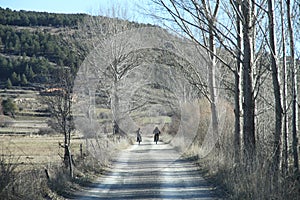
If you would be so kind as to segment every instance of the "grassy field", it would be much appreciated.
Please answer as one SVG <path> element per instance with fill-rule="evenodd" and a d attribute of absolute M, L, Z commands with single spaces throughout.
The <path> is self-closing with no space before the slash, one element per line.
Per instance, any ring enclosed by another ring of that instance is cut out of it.
<path fill-rule="evenodd" d="M 27 120 L 23 119 L 24 120 L 12 120 L 10 124 L 6 126 L 2 127 L 0 127 L 0 134 L 10 134 L 27 135 L 36 134 L 42 129 L 44 129 L 48 127 L 46 119 L 37 119 L 36 117 L 34 118 L 27 118 Z"/>
<path fill-rule="evenodd" d="M 9 90 L 0 90 L 0 99 L 12 98 L 19 109 L 16 113 L 15 118 L 11 118 L 7 116 L 0 116 L 0 120 L 9 120 L 8 125 L 0 126 L 0 154 L 12 160 L 9 161 L 27 168 L 34 168 L 38 166 L 43 166 L 58 162 L 62 160 L 63 152 L 63 148 L 59 146 L 59 142 L 63 144 L 63 136 L 59 135 L 47 134 L 49 129 L 47 122 L 48 122 L 49 118 L 47 111 L 47 107 L 41 103 L 40 99 L 44 96 L 40 96 L 38 91 L 30 90 L 11 89 Z M 171 123 L 171 118 L 167 116 L 156 116 L 161 110 L 160 106 L 156 107 L 152 105 L 152 107 L 142 107 L 129 115 L 138 125 L 145 126 L 148 124 L 160 124 Z M 110 109 L 100 104 L 96 106 L 96 113 L 99 123 L 106 124 L 108 132 L 112 132 L 112 114 Z M 79 154 L 79 147 L 84 141 L 78 137 L 72 140 L 72 144 L 71 149 L 74 154 Z M 148 98 L 148 93 L 157 93 L 157 89 L 146 88 L 146 90 L 136 94 L 138 99 L 144 96 L 143 98 Z M 154 96 L 159 96 L 159 102 L 163 104 L 166 98 L 159 93 Z"/>
<path fill-rule="evenodd" d="M 40 103 L 39 99 L 40 97 L 38 91 L 30 90 L 14 90 L 0 90 L 0 98 L 4 99 L 9 98 L 13 99 L 14 103 L 16 104 L 18 109 L 15 114 L 15 118 L 4 117 L 0 117 L 1 120 L 9 120 L 9 124 L 5 126 L 0 127 L 0 134 L 13 134 L 26 135 L 35 134 L 39 132 L 39 130 L 47 127 L 47 122 L 49 115 L 45 111 L 46 107 Z"/>
<path fill-rule="evenodd" d="M 25 169 L 39 168 L 56 163 L 61 162 L 64 149 L 58 145 L 63 142 L 63 135 L 39 135 L 40 131 L 48 129 L 47 121 L 49 119 L 45 111 L 46 107 L 40 103 L 39 98 L 41 98 L 38 91 L 30 90 L 0 90 L 0 97 L 3 99 L 11 97 L 18 107 L 18 111 L 16 113 L 15 118 L 10 118 L 6 116 L 1 117 L 2 120 L 9 120 L 9 124 L 5 126 L 0 127 L 0 155 L 8 162 L 18 165 L 18 168 L 22 169 L 27 168 Z M 79 153 L 80 144 L 84 141 L 76 136 L 72 141 L 71 151 L 76 154 Z"/>
<path fill-rule="evenodd" d="M 3 135 L 3 133 L 0 137 L 0 145 L 1 147 L 0 152 L 3 157 L 11 163 L 17 164 L 21 169 L 25 168 L 27 169 L 38 168 L 49 165 L 57 163 L 62 161 L 63 152 L 63 148 L 59 147 L 59 143 L 63 143 L 63 137 L 59 135 L 53 136 L 36 136 L 38 135 L 31 136 L 9 135 Z M 71 151 L 76 154 L 80 154 L 80 144 L 84 142 L 84 140 L 79 138 L 73 138 L 71 146 Z"/>

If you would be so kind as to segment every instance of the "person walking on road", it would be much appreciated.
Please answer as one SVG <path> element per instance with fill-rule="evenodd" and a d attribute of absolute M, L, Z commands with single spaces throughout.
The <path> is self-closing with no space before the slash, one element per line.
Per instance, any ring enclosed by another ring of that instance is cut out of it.
<path fill-rule="evenodd" d="M 137 138 L 137 143 L 138 141 L 139 145 L 142 140 L 142 138 L 140 128 L 138 128 L 137 132 L 136 130 Z"/>
<path fill-rule="evenodd" d="M 156 126 L 153 132 L 154 136 L 154 142 L 156 142 L 156 145 L 159 139 L 159 134 L 161 133 L 157 126 Z"/>

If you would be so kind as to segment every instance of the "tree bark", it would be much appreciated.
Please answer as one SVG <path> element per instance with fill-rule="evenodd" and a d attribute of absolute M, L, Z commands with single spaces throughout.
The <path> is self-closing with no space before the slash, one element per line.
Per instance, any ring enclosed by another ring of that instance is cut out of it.
<path fill-rule="evenodd" d="M 216 51 L 214 42 L 213 27 L 213 22 L 211 21 L 210 29 L 209 34 L 209 48 L 211 53 L 210 54 L 211 67 L 209 69 L 209 87 L 211 99 L 210 107 L 211 105 L 211 110 L 212 116 L 211 114 L 212 119 L 213 135 L 214 135 L 216 140 L 217 140 L 215 144 L 218 151 L 219 151 L 220 146 L 219 139 L 218 120 L 217 104 L 216 89 L 215 70 L 216 72 L 216 57 L 215 59 Z"/>
<path fill-rule="evenodd" d="M 111 102 L 112 100 L 111 104 L 113 112 L 113 130 L 113 134 L 119 134 L 119 130 L 120 116 L 119 100 L 118 91 L 118 81 L 116 77 L 113 83 L 112 95 Z"/>
<path fill-rule="evenodd" d="M 288 26 L 289 34 L 290 48 L 290 52 L 291 56 L 290 57 L 290 61 L 292 72 L 292 96 L 293 94 L 292 101 L 292 145 L 294 164 L 293 162 L 295 174 L 299 172 L 299 168 L 298 149 L 298 135 L 297 137 L 298 131 L 298 107 L 297 102 L 298 104 L 297 89 L 297 68 L 295 62 L 295 56 L 294 41 L 294 37 L 292 21 L 291 10 L 290 0 L 286 0 L 287 10 L 287 14 Z"/>
<path fill-rule="evenodd" d="M 234 5 L 232 5 L 236 7 L 236 18 L 237 38 L 237 45 L 238 49 L 235 51 L 237 51 L 236 66 L 234 73 L 235 81 L 235 93 L 234 98 L 235 106 L 234 110 L 235 118 L 235 131 L 234 138 L 235 158 L 235 162 L 238 163 L 240 162 L 241 154 L 240 156 L 241 146 L 241 124 L 240 120 L 241 114 L 241 100 L 242 102 L 241 93 L 241 65 L 242 53 L 241 55 L 242 45 L 242 31 L 241 20 L 239 16 L 241 11 L 241 5 L 238 1 L 234 1 Z"/>
<path fill-rule="evenodd" d="M 275 101 L 275 129 L 273 147 L 272 171 L 270 175 L 273 177 L 273 183 L 277 185 L 278 181 L 280 165 L 281 140 L 282 128 L 282 116 L 281 93 L 280 86 L 279 82 L 277 57 L 276 42 L 275 28 L 275 24 L 274 15 L 275 17 L 274 8 L 274 0 L 268 0 L 268 7 L 269 29 L 269 38 L 271 54 L 271 67 L 272 71 L 273 89 Z"/>
<path fill-rule="evenodd" d="M 243 130 L 244 152 L 244 158 L 246 163 L 248 167 L 252 168 L 253 162 L 255 159 L 255 124 L 254 120 L 255 118 L 255 103 L 253 93 L 253 78 L 252 74 L 253 66 L 253 37 L 252 23 L 251 4 L 251 0 L 243 0 L 242 5 L 242 13 L 244 18 L 243 25 L 243 54 L 244 52 L 243 61 L 243 92 L 244 96 L 243 109 L 244 116 L 243 121 Z"/>
<path fill-rule="evenodd" d="M 281 26 L 282 46 L 282 52 L 283 50 L 282 57 L 282 84 L 283 88 L 282 93 L 283 113 L 284 113 L 283 117 L 282 142 L 283 142 L 282 149 L 282 172 L 285 176 L 286 175 L 288 171 L 288 123 L 287 104 L 287 77 L 286 58 L 286 48 L 285 33 L 284 14 L 284 7 L 283 0 L 280 0 L 281 22 Z"/>
<path fill-rule="evenodd" d="M 209 51 L 208 52 L 210 59 L 210 61 L 211 65 L 209 69 L 208 80 L 208 85 L 210 94 L 210 98 L 211 116 L 213 133 L 214 137 L 216 139 L 215 148 L 216 146 L 218 153 L 220 149 L 219 134 L 218 116 L 217 105 L 216 82 L 216 62 L 217 64 L 216 57 L 216 51 L 214 31 L 215 27 L 216 19 L 218 13 L 219 7 L 219 0 L 216 0 L 214 10 L 213 8 L 212 10 L 210 5 L 206 0 L 202 0 L 202 8 L 203 6 L 205 16 L 207 20 L 208 26 L 208 47 Z M 194 5 L 198 5 L 198 3 L 194 1 Z M 201 12 L 200 9 L 199 12 Z M 199 5 L 198 8 L 199 10 Z"/>
<path fill-rule="evenodd" d="M 70 146 L 66 146 L 66 149 L 68 153 L 68 159 L 69 171 L 69 175 L 72 180 L 73 178 L 73 170 L 72 157 L 69 147 Z"/>

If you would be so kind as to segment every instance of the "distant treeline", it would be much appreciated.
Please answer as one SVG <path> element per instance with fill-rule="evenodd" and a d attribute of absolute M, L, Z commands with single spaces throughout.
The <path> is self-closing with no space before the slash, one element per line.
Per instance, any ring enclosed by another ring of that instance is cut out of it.
<path fill-rule="evenodd" d="M 82 60 L 74 50 L 64 43 L 59 35 L 52 35 L 48 33 L 41 32 L 32 32 L 28 30 L 20 29 L 15 29 L 9 26 L 0 25 L 0 81 L 8 81 L 8 79 L 13 79 L 13 74 L 21 75 L 24 74 L 30 83 L 31 81 L 41 83 L 48 81 L 50 68 L 54 68 L 54 65 L 71 67 L 72 71 L 76 71 L 77 66 Z M 29 77 L 27 72 L 29 67 L 35 75 Z M 14 86 L 17 81 L 11 81 Z"/>
<path fill-rule="evenodd" d="M 16 29 L 12 27 L 0 25 L 0 52 L 4 54 L 13 55 L 25 56 L 34 57 L 32 56 L 40 57 L 40 56 L 44 57 L 50 61 L 58 64 L 67 66 L 72 67 L 78 62 L 78 58 L 72 53 L 70 47 L 66 46 L 64 41 L 62 41 L 62 37 L 58 35 L 52 35 L 49 33 L 45 33 L 41 31 L 32 31 L 21 29 Z"/>
<path fill-rule="evenodd" d="M 4 9 L 5 8 L 0 8 L 0 24 L 6 25 L 27 26 L 51 26 L 56 27 L 71 26 L 75 26 L 80 22 L 83 20 L 86 15 L 87 14 L 60 14 L 43 12 L 23 11 L 25 10 L 18 11 L 14 11 L 8 8 Z"/>
<path fill-rule="evenodd" d="M 35 83 L 39 84 L 48 82 L 57 66 L 68 66 L 74 74 L 83 59 L 84 58 L 79 56 L 78 52 L 70 44 L 63 40 L 63 34 L 64 30 L 62 29 L 57 33 L 53 33 L 53 30 L 57 27 L 65 27 L 69 26 L 73 28 L 81 21 L 85 15 L 81 14 L 59 14 L 24 11 L 12 11 L 9 9 L 0 9 L 0 80 L 2 87 L 13 86 L 26 85 L 31 83 Z M 43 26 L 43 28 L 38 28 L 39 26 Z"/>
<path fill-rule="evenodd" d="M 0 79 L 4 82 L 7 87 L 16 86 L 22 85 L 22 86 L 26 85 L 30 83 L 45 83 L 49 80 L 51 72 L 55 69 L 54 66 L 49 63 L 48 60 L 42 57 L 38 58 L 34 57 L 30 58 L 23 57 L 19 57 L 15 59 L 5 58 L 7 57 L 0 56 Z"/>
<path fill-rule="evenodd" d="M 42 12 L 24 11 L 14 11 L 7 9 L 0 8 L 0 87 L 22 86 L 31 84 L 40 86 L 51 82 L 51 78 L 58 67 L 68 67 L 74 75 L 88 51 L 83 45 L 76 42 L 72 42 L 78 28 L 78 24 L 82 23 L 88 15 L 84 14 L 59 14 Z M 122 23 L 127 24 L 129 27 L 152 26 L 138 23 L 119 20 Z M 103 17 L 103 24 L 108 23 L 107 18 Z"/>

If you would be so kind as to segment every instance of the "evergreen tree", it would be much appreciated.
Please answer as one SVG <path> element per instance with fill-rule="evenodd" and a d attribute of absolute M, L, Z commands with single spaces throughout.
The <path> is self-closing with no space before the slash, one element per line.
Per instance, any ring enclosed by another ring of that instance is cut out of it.
<path fill-rule="evenodd" d="M 20 79 L 18 79 L 18 76 L 16 72 L 13 72 L 11 76 L 11 79 L 12 85 L 17 85 L 19 83 Z"/>
<path fill-rule="evenodd" d="M 21 82 L 21 76 L 22 75 L 18 74 L 17 79 L 17 84 L 19 85 Z"/>
<path fill-rule="evenodd" d="M 21 79 L 21 84 L 22 86 L 26 86 L 28 83 L 27 79 L 25 74 L 22 74 Z"/>
<path fill-rule="evenodd" d="M 12 83 L 9 77 L 7 80 L 6 87 L 7 89 L 11 89 L 12 87 Z"/>
<path fill-rule="evenodd" d="M 28 64 L 26 64 L 25 73 L 26 76 L 28 81 L 32 81 L 33 77 L 34 79 L 35 74 L 32 69 L 32 67 L 29 67 Z"/>

